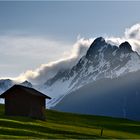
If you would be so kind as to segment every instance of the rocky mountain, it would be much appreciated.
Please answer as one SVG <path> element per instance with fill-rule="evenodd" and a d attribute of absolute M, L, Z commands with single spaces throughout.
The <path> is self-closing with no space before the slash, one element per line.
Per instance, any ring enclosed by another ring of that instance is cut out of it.
<path fill-rule="evenodd" d="M 104 38 L 100 37 L 94 40 L 94 41 L 89 48 L 87 52 L 73 68 L 71 69 L 60 71 L 52 78 L 47 81 L 46 82 L 43 87 L 44 89 L 53 99 L 48 103 L 50 107 L 56 105 L 65 95 L 70 93 L 92 82 L 105 78 L 115 78 L 121 76 L 122 76 L 128 73 L 133 72 L 140 70 L 140 57 L 137 52 L 134 52 L 131 47 L 131 46 L 127 41 L 119 45 L 121 46 L 115 46 L 110 44 L 106 42 Z"/>
<path fill-rule="evenodd" d="M 58 107 L 55 105 L 63 101 L 64 101 L 65 97 L 72 95 L 73 95 L 74 92 L 82 89 L 87 86 L 90 91 L 90 85 L 94 88 L 93 83 L 103 80 L 107 81 L 111 83 L 113 79 L 120 78 L 124 76 L 129 74 L 134 73 L 140 70 L 140 57 L 138 53 L 133 51 L 130 44 L 127 42 L 122 43 L 118 46 L 112 45 L 106 42 L 104 38 L 100 37 L 96 39 L 95 39 L 84 56 L 80 59 L 78 63 L 70 69 L 64 69 L 58 72 L 54 77 L 48 80 L 43 84 L 34 86 L 30 82 L 26 81 L 22 83 L 16 83 L 35 88 L 45 94 L 45 93 L 52 98 L 51 100 L 47 102 L 47 107 L 51 108 L 55 106 Z M 1 91 L 4 91 L 14 84 L 16 84 L 12 80 L 6 79 L 8 80 L 0 80 L 0 87 Z M 109 95 L 111 99 L 111 97 L 115 97 L 114 95 L 115 91 L 114 90 L 112 96 L 111 96 L 111 91 Z M 103 83 L 100 87 L 104 86 L 104 84 Z M 72 99 L 71 102 L 73 102 Z"/>
<path fill-rule="evenodd" d="M 64 97 L 53 109 L 66 112 L 71 112 L 85 114 L 92 114 L 116 117 L 132 119 L 133 120 L 140 120 L 140 71 L 136 71 L 138 72 L 133 72 L 116 78 L 110 79 L 112 78 L 104 78 L 88 84 L 72 92 Z"/>
<path fill-rule="evenodd" d="M 18 83 L 21 85 L 32 88 L 33 86 L 31 82 L 30 84 L 30 82 L 26 80 L 27 81 L 25 81 L 21 83 Z"/>
<path fill-rule="evenodd" d="M 0 82 L 0 93 L 4 92 L 5 91 L 14 85 L 14 82 L 12 80 L 8 79 L 1 79 Z"/>

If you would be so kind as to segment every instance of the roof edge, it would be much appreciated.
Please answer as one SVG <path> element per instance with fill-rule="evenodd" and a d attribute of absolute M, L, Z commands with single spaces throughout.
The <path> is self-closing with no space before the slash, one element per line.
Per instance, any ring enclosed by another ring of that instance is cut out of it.
<path fill-rule="evenodd" d="M 29 93 L 34 92 L 39 93 L 37 94 L 33 94 L 36 96 L 40 96 L 41 98 L 41 96 L 48 99 L 52 99 L 52 98 L 48 96 L 33 88 L 31 88 L 21 85 L 15 85 L 17 84 L 14 85 L 8 89 L 0 95 L 0 98 L 5 98 L 5 96 L 7 93 L 9 91 L 14 88 L 20 88 L 24 90 L 28 90 L 31 92 Z"/>

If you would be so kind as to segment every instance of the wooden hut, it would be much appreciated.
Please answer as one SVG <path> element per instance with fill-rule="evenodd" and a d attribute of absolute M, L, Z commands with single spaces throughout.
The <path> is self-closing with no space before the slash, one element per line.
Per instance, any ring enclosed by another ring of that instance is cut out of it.
<path fill-rule="evenodd" d="M 15 85 L 9 89 L 2 94 L 1 93 L 0 98 L 4 98 L 5 100 L 5 115 L 20 116 L 26 116 L 38 119 L 45 119 L 45 99 L 52 99 L 49 96 L 45 95 L 38 91 L 32 88 L 27 87 L 19 85 Z"/>

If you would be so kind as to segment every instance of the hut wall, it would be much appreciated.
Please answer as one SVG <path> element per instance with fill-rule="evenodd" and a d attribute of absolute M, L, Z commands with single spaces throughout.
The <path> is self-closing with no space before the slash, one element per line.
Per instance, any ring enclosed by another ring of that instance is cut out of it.
<path fill-rule="evenodd" d="M 11 91 L 13 92 L 9 94 L 5 97 L 5 114 L 8 115 L 25 116 L 29 116 L 35 118 L 41 119 L 45 119 L 44 111 L 45 109 L 45 98 L 37 96 L 35 96 L 25 92 L 25 91 L 20 90 L 16 89 L 15 91 Z"/>

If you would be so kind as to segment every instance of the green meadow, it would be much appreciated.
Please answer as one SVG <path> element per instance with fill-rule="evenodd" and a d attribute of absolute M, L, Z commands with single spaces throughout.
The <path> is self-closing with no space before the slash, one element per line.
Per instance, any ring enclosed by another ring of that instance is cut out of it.
<path fill-rule="evenodd" d="M 0 105 L 0 139 L 32 139 L 53 139 L 57 138 L 62 139 L 68 138 L 66 139 L 92 139 L 97 138 L 101 139 L 105 138 L 110 139 L 140 139 L 140 122 L 123 119 L 107 117 L 102 116 L 86 115 L 75 114 L 69 113 L 59 112 L 51 110 L 46 110 L 46 121 L 37 120 L 25 117 L 5 116 L 4 113 L 4 105 Z M 102 133 L 102 137 L 101 134 L 101 130 L 103 130 Z"/>

